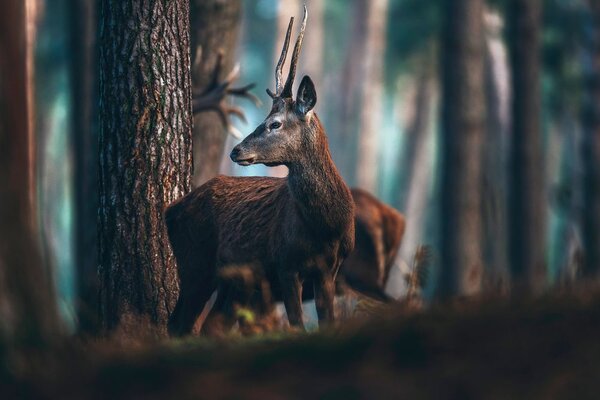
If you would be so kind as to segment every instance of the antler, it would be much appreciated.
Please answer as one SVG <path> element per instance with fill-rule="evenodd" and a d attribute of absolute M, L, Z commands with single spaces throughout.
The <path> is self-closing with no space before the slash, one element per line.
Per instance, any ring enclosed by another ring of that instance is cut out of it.
<path fill-rule="evenodd" d="M 276 67 L 275 74 L 275 93 L 271 92 L 270 89 L 267 89 L 267 93 L 271 98 L 275 98 L 281 95 L 283 90 L 282 85 L 282 70 L 287 56 L 287 52 L 289 47 L 290 38 L 294 20 L 294 17 L 291 17 L 286 34 L 281 54 Z"/>
<path fill-rule="evenodd" d="M 307 16 L 307 9 L 305 4 L 304 9 L 303 20 L 301 26 L 300 32 L 297 39 L 294 49 L 290 66 L 288 77 L 285 86 L 281 95 L 283 97 L 292 97 L 292 87 L 295 77 L 297 66 L 299 56 L 302 45 L 303 38 L 306 26 Z"/>
<path fill-rule="evenodd" d="M 287 79 L 284 87 L 282 89 L 282 70 L 287 54 L 294 18 L 293 16 L 290 19 L 282 51 L 275 72 L 275 80 L 276 82 L 275 93 L 268 89 L 267 90 L 267 94 L 274 99 L 278 97 L 291 98 L 292 96 L 292 88 L 295 77 L 299 55 L 301 48 L 307 20 L 307 9 L 304 5 L 304 12 L 301 27 L 294 49 Z"/>
<path fill-rule="evenodd" d="M 194 91 L 192 102 L 193 114 L 206 111 L 215 111 L 219 116 L 224 127 L 237 138 L 241 138 L 240 133 L 229 123 L 229 115 L 234 115 L 246 123 L 245 115 L 239 107 L 228 105 L 225 100 L 227 96 L 235 96 L 245 98 L 251 101 L 257 106 L 261 105 L 260 100 L 253 94 L 249 91 L 256 85 L 253 83 L 237 88 L 230 88 L 231 84 L 239 78 L 239 64 L 237 64 L 222 82 L 218 79 L 221 73 L 223 60 L 223 54 L 219 51 L 216 64 L 211 81 L 207 87 L 200 93 Z M 197 65 L 199 57 L 197 56 L 194 64 Z M 200 54 L 202 48 L 199 48 L 196 54 Z"/>

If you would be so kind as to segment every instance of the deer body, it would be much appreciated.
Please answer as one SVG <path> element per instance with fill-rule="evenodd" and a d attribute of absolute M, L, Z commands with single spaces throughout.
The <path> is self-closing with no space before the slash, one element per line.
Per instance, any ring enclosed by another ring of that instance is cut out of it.
<path fill-rule="evenodd" d="M 263 123 L 231 152 L 231 159 L 242 166 L 260 163 L 270 166 L 286 165 L 290 171 L 287 178 L 231 177 L 220 176 L 209 181 L 169 207 L 165 215 L 170 241 L 178 263 L 181 293 L 169 323 L 169 332 L 180 335 L 190 331 L 197 316 L 216 287 L 219 269 L 236 264 L 248 264 L 260 267 L 273 289 L 273 296 L 283 299 L 291 325 L 303 326 L 301 304 L 303 283 L 313 288 L 320 321 L 333 321 L 334 280 L 341 263 L 354 247 L 354 204 L 349 190 L 340 176 L 331 158 L 325 132 L 317 116 L 312 110 L 316 102 L 316 92 L 310 77 L 303 77 L 295 100 L 290 96 L 306 20 L 306 8 L 303 23 L 294 51 L 286 86 L 281 85 L 281 70 L 287 53 L 293 18 L 290 22 L 283 51 L 276 70 L 276 93 L 269 92 L 274 101 L 271 111 Z M 214 307 L 218 308 L 228 300 L 219 294 Z"/>

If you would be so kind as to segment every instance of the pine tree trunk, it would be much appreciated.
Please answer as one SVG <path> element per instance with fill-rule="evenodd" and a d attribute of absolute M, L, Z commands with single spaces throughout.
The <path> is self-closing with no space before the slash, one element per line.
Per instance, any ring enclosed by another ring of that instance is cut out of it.
<path fill-rule="evenodd" d="M 34 146 L 33 131 L 31 71 L 33 52 L 26 49 L 32 43 L 28 23 L 31 3 L 20 0 L 5 0 L 0 7 L 0 95 L 0 322 L 0 357 L 6 356 L 1 346 L 7 344 L 15 348 L 44 346 L 59 333 L 59 324 L 52 284 L 48 279 L 49 273 L 44 268 L 38 253 L 37 229 L 32 201 L 34 196 L 31 178 L 33 174 L 32 150 Z"/>
<path fill-rule="evenodd" d="M 97 114 L 97 87 L 96 16 L 96 1 L 88 0 L 71 0 L 70 11 L 72 49 L 71 53 L 72 93 L 73 99 L 71 139 L 74 162 L 74 239 L 76 278 L 76 309 L 79 329 L 86 333 L 93 333 L 98 331 L 98 296 L 99 284 L 97 266 L 97 222 L 98 206 L 96 194 L 98 190 L 98 143 L 96 118 Z"/>
<path fill-rule="evenodd" d="M 206 87 L 209 83 L 216 64 L 219 51 L 223 52 L 223 67 L 221 80 L 231 71 L 235 63 L 236 55 L 236 50 L 241 22 L 241 0 L 192 0 L 191 5 L 191 31 L 192 59 L 196 61 L 197 52 L 201 47 L 201 56 L 195 64 L 192 73 L 193 88 L 200 91 Z M 194 144 L 194 157 L 195 161 L 193 181 L 195 186 L 200 185 L 218 174 L 227 137 L 227 133 L 219 116 L 214 112 L 203 112 L 194 116 L 194 126 L 193 130 Z"/>
<path fill-rule="evenodd" d="M 137 0 L 102 0 L 100 8 L 100 109 L 99 237 L 100 301 L 100 315 L 103 328 L 108 331 L 120 326 L 125 332 L 155 331 L 159 334 L 166 334 L 166 323 L 178 294 L 175 260 L 169 247 L 163 217 L 165 206 L 189 192 L 191 186 L 192 156 L 191 86 L 189 50 L 189 9 L 187 0 L 141 2 Z"/>
<path fill-rule="evenodd" d="M 538 292 L 545 286 L 546 266 L 544 249 L 545 239 L 545 218 L 543 149 L 540 125 L 540 44 L 541 0 L 512 0 L 509 6 L 508 26 L 512 76 L 512 135 L 510 167 L 510 226 L 509 230 L 510 266 L 514 290 L 521 293 Z"/>
<path fill-rule="evenodd" d="M 383 114 L 383 90 L 384 60 L 386 41 L 388 0 L 369 0 L 367 8 L 367 14 L 363 17 L 367 20 L 366 41 L 366 51 L 356 62 L 360 62 L 362 71 L 360 80 L 361 90 L 360 123 L 358 137 L 357 171 L 356 176 L 358 186 L 375 194 L 378 188 L 379 142 L 378 138 Z"/>
<path fill-rule="evenodd" d="M 482 142 L 485 131 L 485 103 L 483 87 L 484 46 L 483 35 L 483 0 L 455 0 L 445 3 L 445 25 L 443 33 L 442 92 L 442 130 L 441 151 L 442 163 L 441 254 L 440 261 L 442 265 L 440 287 L 440 295 L 444 297 L 475 294 L 480 290 L 482 270 L 481 239 L 481 158 Z"/>
<path fill-rule="evenodd" d="M 591 36 L 588 41 L 586 73 L 584 87 L 586 91 L 583 120 L 584 135 L 582 149 L 582 157 L 584 165 L 583 199 L 584 203 L 582 219 L 584 255 L 583 275 L 587 277 L 596 279 L 600 277 L 600 5 L 597 1 L 589 0 L 592 25 L 588 31 Z"/>

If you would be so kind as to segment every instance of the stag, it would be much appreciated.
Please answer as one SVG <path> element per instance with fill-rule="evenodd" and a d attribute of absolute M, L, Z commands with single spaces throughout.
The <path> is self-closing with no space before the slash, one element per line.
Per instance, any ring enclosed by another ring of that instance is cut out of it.
<path fill-rule="evenodd" d="M 307 12 L 305 7 L 300 31 L 293 52 L 287 80 L 282 83 L 282 71 L 286 58 L 294 19 L 291 17 L 275 76 L 275 92 L 267 91 L 272 99 L 272 107 L 264 122 L 231 151 L 231 160 L 244 166 L 260 163 L 270 166 L 286 165 L 290 171 L 286 178 L 217 176 L 166 208 L 165 217 L 170 242 L 177 261 L 180 284 L 180 295 L 169 322 L 169 331 L 173 336 L 189 333 L 195 320 L 217 286 L 219 270 L 230 265 L 258 265 L 273 289 L 273 297 L 283 300 L 290 324 L 303 328 L 301 303 L 303 286 L 310 286 L 314 292 L 319 320 L 323 323 L 334 321 L 334 282 L 339 266 L 354 247 L 354 205 L 350 192 L 333 163 L 324 129 L 314 109 L 317 97 L 313 82 L 308 76 L 304 76 L 297 91 L 296 100 L 292 96 L 292 89 L 306 24 Z M 214 306 L 218 309 L 226 300 L 219 292 Z"/>

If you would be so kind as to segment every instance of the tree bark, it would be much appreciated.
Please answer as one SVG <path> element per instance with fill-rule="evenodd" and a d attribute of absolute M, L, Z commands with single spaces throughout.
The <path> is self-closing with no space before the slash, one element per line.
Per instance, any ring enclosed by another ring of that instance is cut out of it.
<path fill-rule="evenodd" d="M 508 28 L 512 76 L 512 135 L 510 167 L 510 217 L 509 240 L 510 265 L 513 288 L 516 292 L 539 292 L 545 285 L 546 276 L 545 245 L 545 220 L 546 208 L 544 198 L 544 172 L 543 151 L 540 124 L 540 44 L 541 0 L 512 0 L 509 4 Z"/>
<path fill-rule="evenodd" d="M 590 278 L 598 279 L 600 275 L 600 5 L 597 1 L 589 0 L 589 9 L 591 18 L 590 35 L 587 41 L 587 59 L 585 65 L 585 89 L 583 123 L 584 133 L 582 147 L 582 156 L 584 167 L 583 189 L 584 187 L 583 200 L 584 205 L 581 219 L 583 224 L 582 228 L 584 253 L 583 276 Z"/>
<path fill-rule="evenodd" d="M 6 355 L 2 346 L 7 345 L 17 347 L 38 347 L 46 345 L 59 333 L 59 324 L 52 284 L 39 256 L 32 190 L 33 164 L 32 160 L 34 145 L 32 124 L 33 119 L 31 69 L 33 52 L 28 47 L 33 43 L 28 24 L 32 3 L 19 0 L 6 0 L 0 8 L 0 94 L 0 284 L 0 358 Z"/>
<path fill-rule="evenodd" d="M 153 0 L 142 2 L 135 0 L 102 0 L 100 4 L 100 107 L 99 222 L 100 317 L 104 330 L 110 331 L 118 327 L 129 334 L 149 330 L 161 335 L 166 333 L 166 323 L 178 294 L 175 259 L 169 246 L 162 213 L 168 204 L 189 192 L 191 186 L 192 148 L 191 86 L 189 48 L 189 8 L 187 0 Z"/>
<path fill-rule="evenodd" d="M 76 308 L 79 330 L 84 333 L 96 333 L 99 327 L 98 314 L 98 293 L 99 289 L 97 249 L 97 222 L 98 206 L 96 194 L 98 190 L 97 180 L 98 176 L 98 143 L 96 118 L 97 114 L 97 87 L 96 14 L 96 0 L 71 0 L 70 11 L 72 49 L 71 53 L 72 93 L 72 152 L 74 159 L 74 238 L 76 285 Z"/>
<path fill-rule="evenodd" d="M 443 32 L 442 92 L 442 123 L 441 154 L 442 158 L 441 251 L 442 270 L 439 290 L 442 297 L 474 294 L 480 291 L 482 270 L 481 239 L 481 158 L 482 142 L 485 131 L 485 103 L 483 85 L 484 48 L 482 15 L 483 0 L 455 0 L 445 3 L 445 24 Z"/>
<path fill-rule="evenodd" d="M 359 59 L 353 61 L 361 63 L 361 76 L 360 80 L 361 90 L 360 123 L 358 137 L 357 171 L 356 176 L 358 186 L 375 194 L 378 188 L 379 144 L 378 138 L 381 127 L 383 109 L 383 87 L 384 61 L 386 41 L 388 0 L 369 0 L 367 7 L 367 14 L 363 17 L 367 20 L 366 41 L 366 51 Z"/>
<path fill-rule="evenodd" d="M 234 66 L 241 22 L 241 0 L 192 0 L 191 5 L 191 33 L 192 55 L 193 60 L 200 56 L 198 62 L 194 61 L 194 70 L 192 76 L 192 80 L 195 91 L 202 91 L 209 83 L 216 65 L 219 52 L 223 53 L 223 67 L 222 74 L 227 75 Z M 203 112 L 195 115 L 193 132 L 194 142 L 194 154 L 195 164 L 193 181 L 195 186 L 200 185 L 218 174 L 227 136 L 226 130 L 217 114 L 213 112 Z M 201 55 L 196 54 L 200 48 Z"/>

